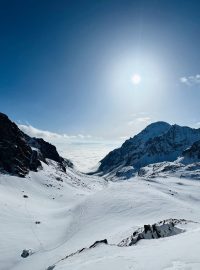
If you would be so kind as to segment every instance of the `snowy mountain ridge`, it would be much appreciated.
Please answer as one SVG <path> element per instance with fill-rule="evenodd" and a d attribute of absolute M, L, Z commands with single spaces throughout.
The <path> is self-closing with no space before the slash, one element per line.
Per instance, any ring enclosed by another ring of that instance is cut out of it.
<path fill-rule="evenodd" d="M 181 162 L 183 165 L 186 161 L 186 157 L 188 155 L 187 162 L 191 163 L 200 161 L 199 157 L 200 157 L 199 153 L 200 129 L 195 129 L 188 127 L 176 125 L 170 125 L 164 122 L 156 122 L 148 126 L 137 135 L 124 142 L 121 147 L 110 152 L 101 162 L 98 173 L 108 176 L 108 178 L 119 177 L 129 178 L 137 174 L 142 168 L 150 165 L 151 164 L 155 164 L 163 162 Z M 195 158 L 193 156 L 195 150 L 196 152 Z M 191 148 L 189 153 L 187 149 Z"/>

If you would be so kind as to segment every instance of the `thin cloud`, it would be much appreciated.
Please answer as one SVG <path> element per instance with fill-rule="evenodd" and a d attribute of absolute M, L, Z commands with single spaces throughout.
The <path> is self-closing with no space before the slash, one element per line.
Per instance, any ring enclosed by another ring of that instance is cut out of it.
<path fill-rule="evenodd" d="M 194 128 L 200 128 L 200 122 L 196 122 L 194 125 Z"/>
<path fill-rule="evenodd" d="M 75 135 L 61 134 L 48 131 L 44 130 L 41 130 L 34 127 L 30 125 L 26 125 L 18 124 L 19 128 L 26 134 L 32 137 L 42 138 L 49 141 L 60 140 L 65 140 L 63 141 L 70 140 L 78 139 L 81 140 L 90 139 L 93 137 L 90 135 L 85 135 L 81 134 Z"/>
<path fill-rule="evenodd" d="M 196 85 L 200 84 L 200 74 L 198 74 L 194 75 L 185 77 L 182 77 L 180 78 L 180 82 L 188 86 Z"/>
<path fill-rule="evenodd" d="M 151 121 L 151 118 L 149 117 L 138 117 L 136 120 L 139 122 L 147 123 Z"/>
<path fill-rule="evenodd" d="M 149 124 L 147 123 L 151 122 L 151 118 L 147 116 L 145 117 L 137 117 L 134 119 L 128 122 L 128 124 L 129 126 L 136 125 L 139 123 Z"/>

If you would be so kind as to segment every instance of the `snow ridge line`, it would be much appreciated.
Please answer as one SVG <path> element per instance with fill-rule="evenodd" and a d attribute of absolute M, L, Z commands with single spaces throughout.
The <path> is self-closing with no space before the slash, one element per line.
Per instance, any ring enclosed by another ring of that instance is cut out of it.
<path fill-rule="evenodd" d="M 77 251 L 70 254 L 54 263 L 54 264 L 50 266 L 45 270 L 53 270 L 59 262 L 60 262 L 81 253 L 93 248 L 95 248 L 103 244 L 105 245 L 114 246 L 121 248 L 122 247 L 126 247 L 134 245 L 136 245 L 138 241 L 145 239 L 155 239 L 168 237 L 177 235 L 178 234 L 185 232 L 185 230 L 176 227 L 177 223 L 178 224 L 198 223 L 190 220 L 180 219 L 171 219 L 164 220 L 156 223 L 152 225 L 145 225 L 142 227 L 133 232 L 131 236 L 127 238 L 122 240 L 119 244 L 109 244 L 107 240 L 107 239 L 95 241 L 91 246 L 77 250 Z"/>

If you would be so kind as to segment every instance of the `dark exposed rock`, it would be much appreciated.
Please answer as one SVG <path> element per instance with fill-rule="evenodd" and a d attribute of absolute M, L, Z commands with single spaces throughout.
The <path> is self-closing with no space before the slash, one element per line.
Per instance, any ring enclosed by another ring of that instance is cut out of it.
<path fill-rule="evenodd" d="M 144 231 L 146 234 L 149 230 L 150 232 L 151 226 L 150 225 L 144 225 Z"/>
<path fill-rule="evenodd" d="M 144 225 L 144 227 L 140 228 L 134 232 L 131 236 L 121 241 L 118 245 L 118 246 L 122 247 L 126 246 L 130 246 L 134 245 L 139 241 L 143 239 L 156 239 L 160 238 L 169 237 L 183 232 L 185 231 L 181 229 L 176 227 L 175 225 L 180 224 L 184 224 L 188 222 L 185 220 L 179 219 L 181 220 L 175 219 L 169 219 L 167 220 L 161 221 L 152 225 Z"/>
<path fill-rule="evenodd" d="M 47 163 L 47 159 L 49 159 L 57 162 L 60 166 L 63 171 L 66 171 L 65 167 L 67 164 L 66 165 L 66 160 L 59 155 L 55 146 L 45 141 L 41 138 L 32 138 L 26 135 L 26 139 L 28 143 L 32 148 L 37 148 L 38 158 L 45 163 Z"/>
<path fill-rule="evenodd" d="M 45 141 L 41 138 L 32 138 L 27 135 L 24 136 L 26 136 L 26 140 L 28 144 L 32 147 L 37 149 L 38 153 L 39 159 L 46 163 L 46 158 L 48 158 L 58 162 L 60 161 L 60 157 L 56 149 L 56 147 Z"/>
<path fill-rule="evenodd" d="M 200 161 L 200 140 L 198 141 L 197 141 L 194 143 L 193 144 L 190 148 L 186 149 L 183 153 L 183 157 L 185 158 L 192 159 L 196 161 Z"/>
<path fill-rule="evenodd" d="M 42 139 L 36 138 L 32 138 L 22 132 L 15 123 L 14 123 L 4 114 L 0 112 L 0 172 L 6 173 L 23 177 L 30 171 L 36 171 L 42 167 L 41 161 L 47 163 L 47 159 L 52 160 L 57 162 L 62 170 L 65 171 L 66 166 L 73 167 L 73 165 L 70 161 L 59 156 L 55 146 L 47 142 Z"/>
<path fill-rule="evenodd" d="M 126 166 L 120 169 L 116 172 L 116 176 L 122 178 L 128 179 L 134 176 L 136 173 L 137 172 L 134 167 L 130 166 Z"/>
<path fill-rule="evenodd" d="M 51 265 L 53 266 L 50 266 L 46 269 L 49 270 L 53 270 L 55 267 L 55 265 Z"/>
<path fill-rule="evenodd" d="M 63 182 L 63 179 L 60 177 L 56 177 L 56 180 L 60 182 Z"/>
<path fill-rule="evenodd" d="M 24 134 L 17 126 L 15 123 L 11 122 L 5 114 L 0 113 L 0 171 L 24 177 L 28 172 L 30 170 L 36 171 L 41 166 L 41 162 L 37 158 L 37 154 L 31 148 L 27 143 L 25 139 Z"/>
<path fill-rule="evenodd" d="M 105 240 L 100 240 L 93 243 L 95 244 L 93 244 L 88 248 L 93 248 L 99 245 L 100 244 L 108 244 L 108 243 L 107 239 L 103 239 Z"/>
<path fill-rule="evenodd" d="M 63 258 L 59 261 L 56 263 L 60 263 L 58 262 L 68 259 L 70 257 L 74 256 L 83 252 L 90 249 L 97 247 L 98 245 L 105 244 L 107 245 L 108 243 L 107 239 L 102 239 L 104 240 L 99 240 L 94 242 L 89 248 L 82 248 L 78 250 L 77 251 L 70 254 Z M 56 265 L 55 264 L 50 266 L 45 270 L 50 270 L 55 268 Z"/>
<path fill-rule="evenodd" d="M 31 255 L 33 254 L 31 250 L 24 249 L 22 252 L 21 256 L 22 258 L 26 258 Z"/>

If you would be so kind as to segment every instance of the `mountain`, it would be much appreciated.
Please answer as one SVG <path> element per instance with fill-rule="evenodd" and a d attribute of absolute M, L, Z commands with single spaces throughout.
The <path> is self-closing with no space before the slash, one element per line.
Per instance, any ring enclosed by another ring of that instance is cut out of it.
<path fill-rule="evenodd" d="M 140 170 L 141 168 L 151 164 L 163 162 L 171 162 L 175 161 L 179 157 L 183 155 L 189 155 L 187 148 L 193 146 L 190 152 L 198 151 L 199 144 L 193 144 L 200 139 L 200 129 L 195 129 L 188 127 L 184 127 L 177 125 L 170 125 L 164 122 L 157 122 L 149 125 L 141 132 L 137 135 L 124 142 L 120 148 L 116 149 L 111 152 L 102 160 L 99 168 L 99 172 L 103 174 L 107 174 L 113 176 L 123 176 L 128 177 L 132 176 Z M 196 153 L 196 158 L 198 155 Z"/>
<path fill-rule="evenodd" d="M 58 162 L 60 166 L 61 170 L 65 171 L 65 166 L 72 166 L 71 162 L 60 157 L 56 149 L 56 147 L 47 142 L 42 139 L 32 138 L 22 132 L 15 123 L 10 120 L 4 113 L 0 113 L 0 171 L 4 173 L 8 173 L 12 175 L 15 175 L 23 177 L 30 171 L 36 171 L 43 166 L 41 162 L 48 163 L 48 159 Z"/>
<path fill-rule="evenodd" d="M 173 161 L 166 161 L 150 164 L 143 167 L 130 167 L 137 172 L 134 181 L 119 181 L 115 183 L 99 176 L 83 174 L 75 170 L 70 162 L 60 157 L 55 147 L 41 139 L 28 137 L 4 114 L 0 114 L 0 229 L 1 233 L 0 250 L 0 270 L 11 270 L 56 270 L 131 269 L 146 270 L 148 264 L 148 269 L 159 270 L 186 269 L 196 270 L 200 268 L 199 254 L 200 238 L 200 181 L 191 181 L 191 175 L 198 172 L 199 144 L 199 139 L 185 149 L 184 142 L 188 145 L 191 137 L 195 139 L 196 133 L 186 129 L 174 139 L 174 147 L 178 144 L 177 150 L 183 148 L 182 156 Z M 166 157 L 172 151 L 169 143 L 173 137 L 172 126 L 166 123 L 160 122 L 149 126 L 139 134 L 125 143 L 124 153 L 127 158 L 126 148 L 134 150 L 131 145 L 135 144 L 138 149 L 138 153 L 152 150 L 151 146 L 155 144 L 157 148 L 153 152 L 154 156 L 159 156 L 161 145 L 165 152 Z M 130 173 L 129 166 L 120 168 Z M 179 178 L 181 171 L 185 178 Z M 175 131 L 180 129 L 175 125 Z"/>

